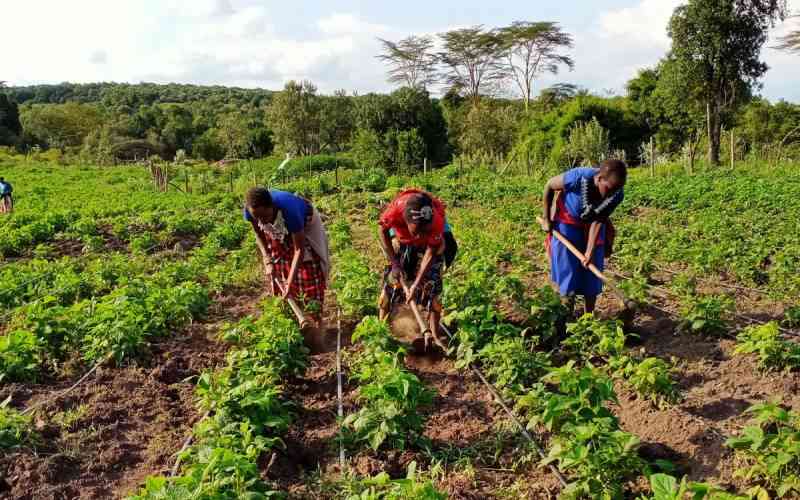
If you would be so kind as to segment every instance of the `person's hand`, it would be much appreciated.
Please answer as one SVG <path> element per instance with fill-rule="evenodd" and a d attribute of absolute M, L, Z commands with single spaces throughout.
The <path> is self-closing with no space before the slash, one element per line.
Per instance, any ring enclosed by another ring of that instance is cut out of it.
<path fill-rule="evenodd" d="M 552 232 L 553 228 L 553 223 L 551 220 L 547 219 L 542 219 L 541 222 L 541 227 L 544 232 L 548 233 Z"/>
<path fill-rule="evenodd" d="M 418 287 L 418 285 L 415 281 L 415 283 L 411 285 L 408 289 L 406 293 L 406 304 L 410 304 L 414 299 L 416 294 L 416 290 Z"/>
<path fill-rule="evenodd" d="M 584 268 L 588 268 L 592 261 L 592 255 L 588 253 L 586 255 L 585 253 L 581 259 L 581 264 L 582 264 Z"/>

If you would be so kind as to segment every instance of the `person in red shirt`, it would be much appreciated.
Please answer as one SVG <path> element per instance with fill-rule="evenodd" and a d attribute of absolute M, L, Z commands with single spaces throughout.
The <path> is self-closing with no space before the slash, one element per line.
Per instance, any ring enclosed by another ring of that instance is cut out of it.
<path fill-rule="evenodd" d="M 427 306 L 430 311 L 430 329 L 438 338 L 442 307 L 439 298 L 443 289 L 442 276 L 445 267 L 449 268 L 454 260 L 457 252 L 457 244 L 446 221 L 445 206 L 441 201 L 428 193 L 417 189 L 409 189 L 402 191 L 387 207 L 379 219 L 381 244 L 390 259 L 384 277 L 384 285 L 380 300 L 381 318 L 388 317 L 394 298 L 398 296 L 396 289 L 391 283 L 403 280 L 410 284 L 405 299 L 407 303 L 414 299 L 419 304 Z"/>

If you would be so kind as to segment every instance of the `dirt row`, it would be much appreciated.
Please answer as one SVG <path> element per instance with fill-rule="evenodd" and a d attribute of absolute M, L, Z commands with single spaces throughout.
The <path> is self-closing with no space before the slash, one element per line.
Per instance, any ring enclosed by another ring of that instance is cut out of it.
<path fill-rule="evenodd" d="M 212 338 L 220 323 L 254 312 L 259 298 L 250 292 L 218 297 L 209 319 L 155 345 L 147 364 L 101 369 L 69 396 L 48 402 L 41 413 L 51 418 L 35 421 L 45 443 L 35 452 L 25 449 L 0 456 L 0 498 L 120 498 L 132 492 L 148 475 L 168 472 L 175 453 L 199 417 L 193 402 L 194 376 L 223 362 L 226 347 Z M 738 464 L 723 442 L 747 423 L 746 408 L 756 402 L 777 398 L 800 410 L 799 381 L 795 374 L 759 372 L 752 356 L 732 356 L 733 342 L 677 333 L 675 318 L 653 308 L 641 311 L 632 327 L 641 337 L 635 350 L 677 362 L 677 380 L 683 397 L 679 403 L 660 409 L 618 384 L 619 406 L 614 408 L 623 429 L 640 437 L 649 458 L 668 458 L 693 479 L 707 481 L 742 490 L 744 485 L 732 475 Z M 456 369 L 451 360 L 408 357 L 408 367 L 438 393 L 432 406 L 421 410 L 428 418 L 424 434 L 432 441 L 432 451 L 347 452 L 348 468 L 364 476 L 384 471 L 401 478 L 411 460 L 423 467 L 440 466 L 443 472 L 437 485 L 453 498 L 556 498 L 559 486 L 553 475 L 537 466 L 534 455 L 508 423 L 480 382 L 463 370 Z M 326 347 L 311 355 L 306 376 L 291 382 L 289 390 L 297 404 L 297 416 L 286 439 L 286 451 L 264 459 L 261 473 L 295 498 L 330 498 L 334 490 L 325 484 L 339 476 L 335 329 L 327 329 Z M 12 395 L 15 406 L 24 407 L 56 394 L 71 384 L 72 380 L 32 384 L 8 384 L 0 390 L 0 399 Z M 357 386 L 344 377 L 344 414 L 356 411 Z M 616 312 L 612 297 L 603 297 L 601 313 L 607 316 Z M 347 347 L 353 323 L 344 323 L 344 342 Z M 327 324 L 336 324 L 329 311 Z M 659 304 L 667 310 L 675 304 Z M 345 347 L 345 357 L 354 349 Z"/>
<path fill-rule="evenodd" d="M 199 374 L 224 363 L 226 345 L 213 340 L 221 321 L 232 321 L 255 311 L 259 298 L 250 291 L 216 297 L 207 320 L 192 325 L 183 332 L 155 343 L 146 361 L 118 368 L 101 367 L 66 397 L 58 397 L 81 376 L 77 374 L 69 380 L 46 381 L 38 384 L 7 384 L 0 389 L 0 398 L 11 396 L 14 407 L 23 408 L 46 401 L 35 413 L 34 424 L 43 441 L 35 451 L 28 449 L 17 450 L 0 456 L 0 499 L 94 499 L 121 498 L 135 491 L 148 475 L 168 473 L 175 459 L 175 454 L 199 417 L 194 402 L 194 383 Z"/>

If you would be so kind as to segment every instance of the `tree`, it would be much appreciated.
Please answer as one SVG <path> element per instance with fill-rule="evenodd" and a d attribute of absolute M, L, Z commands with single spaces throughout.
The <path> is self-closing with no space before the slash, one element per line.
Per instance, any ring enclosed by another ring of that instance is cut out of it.
<path fill-rule="evenodd" d="M 0 146 L 16 145 L 21 134 L 22 130 L 17 103 L 2 91 L 3 82 L 0 82 Z"/>
<path fill-rule="evenodd" d="M 309 81 L 298 82 L 290 80 L 285 86 L 283 91 L 277 94 L 268 108 L 267 113 L 270 127 L 273 131 L 275 145 L 283 152 L 294 154 L 308 155 L 319 153 L 320 149 L 320 100 L 316 93 L 318 89 Z"/>
<path fill-rule="evenodd" d="M 426 88 L 436 81 L 436 67 L 437 63 L 436 56 L 430 51 L 433 47 L 433 40 L 427 36 L 411 36 L 396 42 L 378 38 L 383 47 L 383 53 L 375 57 L 391 66 L 387 73 L 389 82 L 407 86 L 413 88 Z"/>
<path fill-rule="evenodd" d="M 560 52 L 573 47 L 573 40 L 571 35 L 562 31 L 556 22 L 527 22 L 517 21 L 510 26 L 500 29 L 499 33 L 503 43 L 506 62 L 506 70 L 519 89 L 523 97 L 526 113 L 529 109 L 534 80 L 545 73 L 558 74 L 559 66 L 564 65 L 571 69 L 575 66 L 572 58 Z"/>
<path fill-rule="evenodd" d="M 670 57 L 679 70 L 684 81 L 691 83 L 690 95 L 704 105 L 706 111 L 709 163 L 719 165 L 721 132 L 724 122 L 729 121 L 733 112 L 750 97 L 754 89 L 758 88 L 760 77 L 768 70 L 767 65 L 760 60 L 761 49 L 766 41 L 768 28 L 785 15 L 785 1 L 777 0 L 689 0 L 687 4 L 676 8 L 670 21 L 668 31 L 673 43 Z"/>
<path fill-rule="evenodd" d="M 88 134 L 100 126 L 103 121 L 100 112 L 95 105 L 80 104 L 75 102 L 69 102 L 64 104 L 36 105 L 29 107 L 24 107 L 21 118 L 23 128 L 33 141 L 41 146 L 58 148 L 63 150 L 68 147 L 80 146 Z"/>
<path fill-rule="evenodd" d="M 472 155 L 486 155 L 491 156 L 507 154 L 512 148 L 517 132 L 517 128 L 519 112 L 514 106 L 502 105 L 484 101 L 475 106 L 471 106 L 460 126 L 460 132 L 457 138 L 460 151 Z"/>
<path fill-rule="evenodd" d="M 252 146 L 248 124 L 244 116 L 239 112 L 234 112 L 226 115 L 220 120 L 218 128 L 220 142 L 224 149 L 226 157 L 231 159 L 249 156 Z"/>
<path fill-rule="evenodd" d="M 444 50 L 439 53 L 439 60 L 445 66 L 444 81 L 451 86 L 462 90 L 471 101 L 476 106 L 482 93 L 486 93 L 490 85 L 504 78 L 503 66 L 500 62 L 504 48 L 501 37 L 494 31 L 486 31 L 481 25 L 468 28 L 458 29 L 439 34 Z"/>
<path fill-rule="evenodd" d="M 323 98 L 321 103 L 320 118 L 320 133 L 321 149 L 327 149 L 337 152 L 344 150 L 350 142 L 354 128 L 354 123 L 353 110 L 354 106 L 352 98 L 346 95 L 346 90 L 337 90 L 333 96 Z"/>

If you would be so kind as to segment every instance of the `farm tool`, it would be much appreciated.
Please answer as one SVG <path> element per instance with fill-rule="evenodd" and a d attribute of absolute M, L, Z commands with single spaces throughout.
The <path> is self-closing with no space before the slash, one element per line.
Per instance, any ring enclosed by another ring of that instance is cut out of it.
<path fill-rule="evenodd" d="M 307 319 L 303 310 L 294 298 L 287 296 L 286 300 L 297 320 L 306 345 L 313 352 L 323 352 L 327 350 L 326 334 L 322 328 L 315 326 Z M 281 293 L 285 292 L 285 285 L 282 283 L 273 275 L 273 283 Z"/>
<path fill-rule="evenodd" d="M 431 340 L 444 352 L 447 353 L 447 348 L 441 341 L 437 335 L 430 327 L 429 316 L 427 322 L 420 310 L 421 306 L 417 301 L 417 297 L 411 297 L 411 299 L 407 302 L 419 330 L 421 336 L 414 335 L 416 338 L 410 340 L 410 343 L 416 352 L 421 353 L 425 353 L 429 351 Z M 390 272 L 388 276 L 389 282 L 383 284 L 388 284 L 391 291 L 388 297 L 384 297 L 388 302 L 388 311 L 381 313 L 382 319 L 389 319 L 394 309 L 395 303 L 400 302 L 398 299 L 407 299 L 410 295 L 410 286 L 402 275 L 397 281 L 394 281 Z M 428 296 L 427 306 L 423 308 L 427 311 L 427 315 L 430 316 L 432 307 L 432 297 Z M 389 259 L 388 251 L 381 245 L 380 245 L 385 257 Z M 397 333 L 393 327 L 393 332 L 397 337 Z M 419 345 L 421 339 L 422 346 Z"/>
<path fill-rule="evenodd" d="M 611 280 L 592 263 L 590 262 L 587 267 L 590 271 L 602 281 L 620 301 L 623 305 L 625 314 L 630 314 L 636 310 L 637 305 L 634 301 L 627 299 L 622 291 L 617 287 L 615 283 Z M 580 260 L 583 258 L 583 253 L 578 250 L 568 239 L 555 229 L 552 229 L 552 235 L 562 243 L 574 256 Z M 541 217 L 537 217 L 538 223 L 542 225 L 543 221 Z"/>

